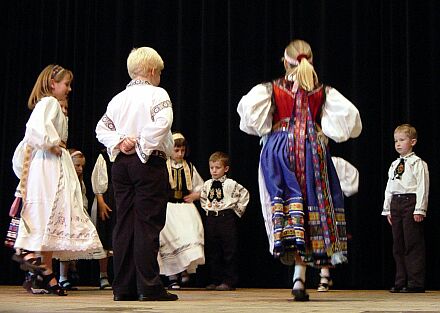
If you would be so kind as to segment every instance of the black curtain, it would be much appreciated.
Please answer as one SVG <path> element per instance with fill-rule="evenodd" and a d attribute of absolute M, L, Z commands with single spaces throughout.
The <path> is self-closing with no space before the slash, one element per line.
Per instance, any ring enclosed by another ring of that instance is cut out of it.
<path fill-rule="evenodd" d="M 259 201 L 257 171 L 260 146 L 259 138 L 246 135 L 239 130 L 239 117 L 236 110 L 239 99 L 254 85 L 283 75 L 281 59 L 285 47 L 291 39 L 302 38 L 310 43 L 314 52 L 314 63 L 320 80 L 336 88 L 359 108 L 363 123 L 363 132 L 359 138 L 342 144 L 331 143 L 332 154 L 343 157 L 360 170 L 360 192 L 347 201 L 350 262 L 333 270 L 336 287 L 365 289 L 386 288 L 393 284 L 394 267 L 391 249 L 391 229 L 381 214 L 388 167 L 397 156 L 393 142 L 393 130 L 400 123 L 411 122 L 420 133 L 415 152 L 429 164 L 431 183 L 428 216 L 426 223 L 427 261 L 427 288 L 438 289 L 440 229 L 436 227 L 440 217 L 437 191 L 439 166 L 437 119 L 439 112 L 438 78 L 440 47 L 438 32 L 440 9 L 436 0 L 369 1 L 203 0 L 123 0 L 119 1 L 75 0 L 17 0 L 1 2 L 1 70 L 0 109 L 1 161 L 0 196 L 2 209 L 0 215 L 0 238 L 4 238 L 9 222 L 8 211 L 18 180 L 11 170 L 11 160 L 15 147 L 22 138 L 29 113 L 26 103 L 37 76 L 47 64 L 56 63 L 72 70 L 75 76 L 69 106 L 69 146 L 82 150 L 87 157 L 86 180 L 91 201 L 90 175 L 100 146 L 96 139 L 94 130 L 110 99 L 130 81 L 126 69 L 126 58 L 133 47 L 151 46 L 161 54 L 165 63 L 161 84 L 170 94 L 174 111 L 174 129 L 183 132 L 191 144 L 191 159 L 205 180 L 209 178 L 208 157 L 213 151 L 222 150 L 230 154 L 232 159 L 231 176 L 251 191 L 251 200 L 240 226 L 240 287 L 291 287 L 291 270 L 272 258 L 269 252 Z M 0 252 L 0 284 L 19 284 L 24 276 L 10 259 L 11 251 L 3 247 Z M 310 284 L 317 279 L 309 275 Z"/>

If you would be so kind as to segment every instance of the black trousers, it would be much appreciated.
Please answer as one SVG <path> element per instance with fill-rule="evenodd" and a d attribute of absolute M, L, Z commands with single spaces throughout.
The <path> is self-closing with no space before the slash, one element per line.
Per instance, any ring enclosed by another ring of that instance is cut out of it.
<path fill-rule="evenodd" d="M 217 285 L 221 283 L 225 283 L 231 286 L 235 286 L 238 281 L 238 231 L 237 227 L 238 217 L 233 210 L 227 210 L 227 214 L 216 216 L 207 216 L 205 222 L 205 246 L 206 262 L 209 268 L 210 275 L 212 282 Z"/>
<path fill-rule="evenodd" d="M 146 164 L 142 163 L 136 154 L 126 155 L 120 153 L 114 163 L 112 169 L 112 178 L 117 212 L 116 224 L 113 232 L 114 272 L 113 290 L 115 295 L 128 294 L 132 295 L 141 294 L 147 295 L 160 292 L 163 288 L 159 273 L 157 258 L 159 247 L 159 235 L 165 223 L 167 202 L 169 191 L 168 173 L 166 167 L 166 161 L 159 157 L 151 156 Z"/>
<path fill-rule="evenodd" d="M 393 254 L 396 267 L 395 286 L 400 287 L 406 286 L 411 287 L 416 287 L 425 288 L 425 251 L 424 228 L 424 222 L 415 222 L 413 215 L 416 202 L 416 198 L 415 194 L 406 194 L 404 195 L 393 195 L 390 206 L 391 213 L 393 240 Z"/>

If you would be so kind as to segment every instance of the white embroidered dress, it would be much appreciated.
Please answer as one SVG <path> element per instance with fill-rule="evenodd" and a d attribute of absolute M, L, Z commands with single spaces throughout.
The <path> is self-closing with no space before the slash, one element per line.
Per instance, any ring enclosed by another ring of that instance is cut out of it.
<path fill-rule="evenodd" d="M 168 202 L 167 207 L 166 223 L 160 234 L 160 248 L 158 258 L 161 275 L 171 276 L 182 272 L 186 270 L 189 273 L 195 273 L 198 266 L 205 264 L 204 245 L 204 231 L 202 221 L 199 213 L 194 203 L 174 203 Z M 204 182 L 194 166 L 192 166 L 192 188 L 191 192 L 200 192 Z M 183 164 L 171 161 L 172 168 L 181 168 Z"/>
<path fill-rule="evenodd" d="M 25 137 L 16 150 L 13 161 L 14 172 L 21 177 L 22 152 L 27 145 L 33 148 L 27 182 L 25 206 L 21 213 L 21 219 L 15 247 L 33 251 L 53 251 L 53 257 L 65 260 L 91 258 L 93 253 L 101 250 L 102 246 L 95 228 L 88 215 L 84 210 L 81 187 L 69 153 L 66 149 L 61 148 L 62 153 L 59 157 L 48 151 L 51 147 L 67 141 L 68 131 L 67 119 L 62 112 L 59 102 L 53 97 L 45 97 L 37 103 L 26 125 Z"/>

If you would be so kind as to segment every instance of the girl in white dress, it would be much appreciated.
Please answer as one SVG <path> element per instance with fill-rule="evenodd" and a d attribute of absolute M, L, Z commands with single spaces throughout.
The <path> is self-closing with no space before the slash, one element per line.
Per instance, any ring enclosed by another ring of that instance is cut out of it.
<path fill-rule="evenodd" d="M 204 182 L 194 166 L 183 158 L 186 156 L 187 143 L 184 137 L 181 133 L 173 133 L 174 149 L 171 158 L 168 159 L 167 164 L 171 188 L 171 192 L 167 206 L 166 223 L 160 234 L 160 247 L 158 259 L 160 267 L 160 274 L 168 276 L 169 280 L 169 289 L 180 289 L 180 283 L 186 283 L 189 279 L 189 274 L 196 272 L 197 266 L 205 263 L 204 248 L 204 232 L 201 218 L 193 202 L 200 199 L 200 193 Z M 182 277 L 179 283 L 179 275 Z"/>
<path fill-rule="evenodd" d="M 59 101 L 66 100 L 71 90 L 72 72 L 58 65 L 47 65 L 38 77 L 28 101 L 28 105 L 32 113 L 26 125 L 26 130 L 24 138 L 17 149 L 13 160 L 14 170 L 20 169 L 22 173 L 17 173 L 20 178 L 19 192 L 23 200 L 23 204 L 20 223 L 15 246 L 22 253 L 13 255 L 13 259 L 21 263 L 23 269 L 29 270 L 41 269 L 47 289 L 51 294 L 66 295 L 65 291 L 58 284 L 52 269 L 52 258 L 68 259 L 89 258 L 96 252 L 102 249 L 96 230 L 87 214 L 83 209 L 83 202 L 80 184 L 69 153 L 65 148 L 68 135 L 68 125 L 67 120 Z M 36 253 L 41 253 L 41 261 L 36 257 Z"/>

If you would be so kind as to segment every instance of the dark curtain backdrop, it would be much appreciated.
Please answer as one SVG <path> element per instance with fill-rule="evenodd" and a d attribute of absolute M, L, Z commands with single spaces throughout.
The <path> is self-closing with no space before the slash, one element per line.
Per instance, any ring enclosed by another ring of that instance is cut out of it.
<path fill-rule="evenodd" d="M 283 266 L 270 256 L 260 207 L 257 180 L 259 138 L 247 135 L 239 130 L 239 117 L 235 110 L 241 97 L 255 84 L 281 76 L 283 69 L 280 59 L 287 44 L 292 38 L 303 38 L 312 45 L 316 70 L 321 81 L 336 88 L 359 108 L 363 123 L 363 132 L 359 138 L 341 144 L 331 143 L 332 154 L 345 158 L 360 170 L 360 192 L 346 202 L 349 233 L 349 263 L 333 270 L 336 287 L 363 289 L 386 288 L 392 285 L 394 273 L 390 227 L 380 215 L 389 164 L 397 157 L 393 142 L 393 130 L 399 123 L 410 122 L 419 130 L 419 139 L 415 151 L 429 164 L 431 183 L 429 210 L 426 225 L 427 259 L 427 288 L 438 289 L 440 276 L 439 182 L 438 122 L 439 108 L 439 5 L 437 1 L 389 1 L 373 0 L 363 1 L 203 0 L 123 0 L 119 1 L 73 0 L 18 0 L 1 2 L 1 58 L 0 117 L 1 123 L 0 238 L 4 237 L 9 222 L 8 211 L 18 181 L 11 168 L 11 159 L 17 143 L 22 139 L 29 113 L 26 102 L 39 72 L 49 63 L 57 63 L 72 70 L 75 75 L 69 110 L 69 146 L 80 149 L 87 157 L 86 178 L 91 203 L 92 197 L 89 179 L 100 146 L 95 137 L 95 125 L 104 112 L 108 101 L 129 82 L 126 66 L 126 58 L 133 47 L 152 46 L 161 54 L 165 63 L 161 85 L 169 92 L 174 108 L 174 130 L 183 131 L 191 145 L 191 159 L 205 180 L 209 178 L 208 156 L 216 150 L 225 150 L 232 158 L 231 176 L 250 190 L 251 200 L 240 225 L 240 287 L 291 287 L 291 269 Z M 12 251 L 1 247 L 0 284 L 20 284 L 24 275 L 10 259 Z M 317 271 L 309 270 L 308 285 L 313 286 L 317 280 Z M 85 266 L 81 277 L 86 281 L 94 270 Z M 201 285 L 206 270 L 202 266 L 197 279 Z"/>

